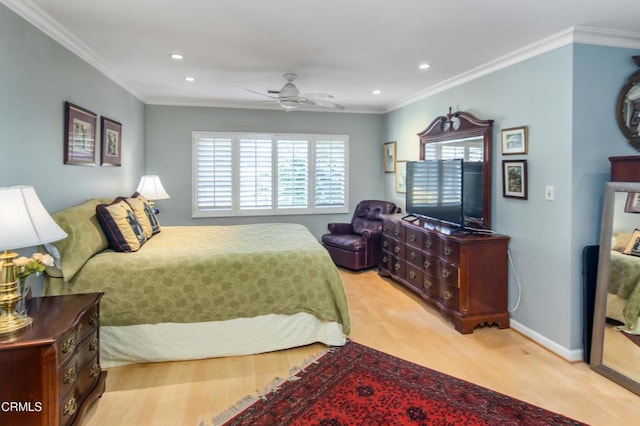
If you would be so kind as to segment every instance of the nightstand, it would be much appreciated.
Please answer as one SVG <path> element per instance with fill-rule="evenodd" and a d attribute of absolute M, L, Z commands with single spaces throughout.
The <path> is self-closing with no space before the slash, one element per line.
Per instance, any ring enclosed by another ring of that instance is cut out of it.
<path fill-rule="evenodd" d="M 0 425 L 73 425 L 79 423 L 90 405 L 104 393 L 107 372 L 101 370 L 99 356 L 99 304 L 103 293 L 85 294 L 36 298 L 30 299 L 29 316 L 34 319 L 32 325 L 16 337 L 0 339 Z"/>

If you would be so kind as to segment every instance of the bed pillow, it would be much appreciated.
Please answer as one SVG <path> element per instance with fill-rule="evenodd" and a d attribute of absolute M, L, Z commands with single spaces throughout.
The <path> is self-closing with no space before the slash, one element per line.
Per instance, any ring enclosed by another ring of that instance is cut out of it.
<path fill-rule="evenodd" d="M 142 245 L 146 242 L 145 234 L 143 229 L 130 206 L 123 200 L 116 199 L 112 204 L 101 204 L 96 206 L 96 215 L 110 246 L 114 251 L 125 252 L 133 252 L 139 250 Z"/>
<path fill-rule="evenodd" d="M 148 218 L 151 225 L 152 230 L 152 234 L 159 233 L 161 229 L 159 222 L 155 213 L 148 200 L 141 193 L 135 192 L 131 198 L 136 198 L 143 202 L 145 212 Z"/>
<path fill-rule="evenodd" d="M 68 234 L 67 238 L 45 245 L 47 249 L 54 258 L 64 277 L 65 281 L 70 281 L 82 267 L 89 258 L 110 246 L 96 218 L 96 206 L 109 200 L 102 199 L 91 199 L 82 204 L 60 211 L 52 216 L 55 222 Z"/>
<path fill-rule="evenodd" d="M 146 239 L 152 238 L 153 233 L 153 229 L 152 224 L 146 210 L 146 203 L 140 198 L 129 197 L 123 199 L 131 208 L 133 211 L 144 232 Z"/>
<path fill-rule="evenodd" d="M 633 233 L 618 233 L 614 235 L 612 242 L 612 249 L 619 252 L 623 252 L 629 243 Z"/>
<path fill-rule="evenodd" d="M 640 256 L 640 230 L 636 229 L 633 233 L 629 242 L 622 253 L 636 256 Z"/>

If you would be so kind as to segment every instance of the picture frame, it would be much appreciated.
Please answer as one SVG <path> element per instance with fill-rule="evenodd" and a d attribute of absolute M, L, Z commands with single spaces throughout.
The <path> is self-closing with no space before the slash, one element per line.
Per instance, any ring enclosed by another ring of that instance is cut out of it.
<path fill-rule="evenodd" d="M 501 130 L 502 152 L 503 155 L 528 154 L 528 126 L 510 128 Z"/>
<path fill-rule="evenodd" d="M 384 143 L 383 148 L 384 173 L 395 173 L 396 169 L 396 141 L 393 141 Z"/>
<path fill-rule="evenodd" d="M 86 109 L 67 101 L 65 105 L 64 146 L 64 164 L 74 165 L 95 166 L 97 123 L 97 115 Z"/>
<path fill-rule="evenodd" d="M 627 196 L 627 198 L 624 211 L 628 213 L 640 213 L 640 193 L 636 192 L 629 192 Z"/>
<path fill-rule="evenodd" d="M 395 179 L 396 185 L 396 193 L 406 193 L 406 176 L 407 160 L 397 160 L 396 163 Z"/>
<path fill-rule="evenodd" d="M 527 160 L 502 160 L 503 193 L 503 197 L 508 198 L 514 198 L 526 200 L 528 196 L 527 191 L 528 182 L 527 171 Z"/>
<path fill-rule="evenodd" d="M 113 166 L 117 167 L 121 166 L 122 131 L 122 124 L 116 121 L 103 116 L 101 119 L 101 166 Z"/>

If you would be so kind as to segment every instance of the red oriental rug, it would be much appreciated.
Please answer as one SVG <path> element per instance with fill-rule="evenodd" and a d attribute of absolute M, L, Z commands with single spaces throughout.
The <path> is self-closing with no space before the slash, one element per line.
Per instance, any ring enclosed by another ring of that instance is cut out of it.
<path fill-rule="evenodd" d="M 286 425 L 321 425 L 325 426 L 350 425 L 510 425 L 583 425 L 580 422 L 476 385 L 400 359 L 353 342 L 348 342 L 345 346 L 331 350 L 297 374 L 254 402 L 238 414 L 224 413 L 214 419 L 214 425 L 240 425 L 263 426 Z M 242 410 L 242 406 L 236 406 L 235 410 Z M 245 406 L 253 401 L 245 400 Z"/>

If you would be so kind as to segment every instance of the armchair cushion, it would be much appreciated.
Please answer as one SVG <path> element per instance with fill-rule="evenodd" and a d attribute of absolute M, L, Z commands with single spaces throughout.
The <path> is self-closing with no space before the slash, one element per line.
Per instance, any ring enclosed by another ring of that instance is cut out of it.
<path fill-rule="evenodd" d="M 353 228 L 351 224 L 349 223 L 329 223 L 327 227 L 328 227 L 329 232 L 332 234 L 353 234 Z"/>

